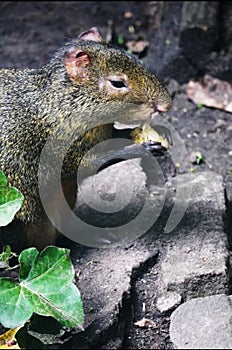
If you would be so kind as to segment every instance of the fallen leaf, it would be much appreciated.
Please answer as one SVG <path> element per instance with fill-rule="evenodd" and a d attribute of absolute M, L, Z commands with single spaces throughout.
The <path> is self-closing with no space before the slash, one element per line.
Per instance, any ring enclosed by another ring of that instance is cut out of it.
<path fill-rule="evenodd" d="M 153 327 L 153 328 L 157 327 L 156 323 L 153 321 L 144 317 L 142 319 L 134 323 L 134 325 L 139 327 L 144 328 Z"/>
<path fill-rule="evenodd" d="M 217 109 L 221 109 L 226 111 L 232 113 L 232 86 L 230 82 L 221 80 L 213 77 L 209 75 L 205 75 L 200 81 L 196 81 L 190 80 L 186 87 L 186 91 L 188 98 L 192 100 L 197 105 L 201 104 L 208 107 L 212 107 Z"/>
<path fill-rule="evenodd" d="M 138 41 L 131 40 L 133 41 L 128 41 L 126 44 L 127 48 L 132 52 L 136 53 L 140 53 L 144 51 L 149 45 L 149 42 L 145 40 L 136 40 Z"/>
<path fill-rule="evenodd" d="M 130 11 L 126 11 L 124 14 L 124 18 L 127 19 L 129 19 L 133 17 L 133 13 Z"/>
<path fill-rule="evenodd" d="M 18 331 L 23 325 L 20 326 L 13 329 L 8 330 L 8 331 L 1 335 L 0 336 L 0 349 L 9 349 L 7 348 L 14 349 L 20 349 L 20 346 L 19 348 L 16 338 L 15 340 L 15 336 Z"/>

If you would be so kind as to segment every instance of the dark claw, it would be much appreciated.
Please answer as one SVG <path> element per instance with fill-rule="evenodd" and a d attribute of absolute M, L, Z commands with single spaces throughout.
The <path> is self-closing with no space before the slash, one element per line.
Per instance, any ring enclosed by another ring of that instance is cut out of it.
<path fill-rule="evenodd" d="M 155 156 L 160 156 L 164 155 L 167 151 L 167 149 L 163 146 L 162 146 L 160 142 L 153 141 L 149 141 L 142 143 L 142 145 Z"/>

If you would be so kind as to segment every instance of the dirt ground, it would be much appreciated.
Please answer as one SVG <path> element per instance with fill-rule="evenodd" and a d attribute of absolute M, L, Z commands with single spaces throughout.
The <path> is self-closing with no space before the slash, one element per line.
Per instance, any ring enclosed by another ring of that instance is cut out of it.
<path fill-rule="evenodd" d="M 223 110 L 196 104 L 187 97 L 186 87 L 190 79 L 198 79 L 207 74 L 228 81 L 232 81 L 232 47 L 229 40 L 231 32 L 230 26 L 226 23 L 231 23 L 232 15 L 232 2 L 218 4 L 217 27 L 217 35 L 213 36 L 192 38 L 191 31 L 183 31 L 183 2 L 179 1 L 170 2 L 116 1 L 13 1 L 0 1 L 0 68 L 38 68 L 45 64 L 54 52 L 68 39 L 76 36 L 81 32 L 95 26 L 115 44 L 126 48 L 126 44 L 132 40 L 148 41 L 149 45 L 146 50 L 137 53 L 149 70 L 157 74 L 173 95 L 173 105 L 170 111 L 165 116 L 183 142 L 188 152 L 188 159 L 178 166 L 177 173 L 203 171 L 210 168 L 223 176 L 226 187 L 230 187 L 232 182 L 232 114 Z M 132 327 L 128 329 L 128 336 L 124 344 L 124 348 L 144 348 L 149 345 L 154 348 L 172 348 L 167 333 L 169 322 L 168 314 L 167 318 L 157 319 L 160 323 L 155 337 L 149 342 L 150 330 L 134 332 Z M 133 288 L 137 291 L 134 295 L 135 319 L 140 318 L 135 305 L 140 305 L 139 296 L 143 288 L 143 282 L 136 278 Z M 150 276 L 149 269 L 144 272 L 143 278 L 148 285 L 155 276 Z M 195 152 L 200 152 L 204 160 L 196 163 Z M 148 302 L 153 298 L 149 293 L 146 297 Z M 154 319 L 159 316 L 155 313 L 149 316 Z"/>

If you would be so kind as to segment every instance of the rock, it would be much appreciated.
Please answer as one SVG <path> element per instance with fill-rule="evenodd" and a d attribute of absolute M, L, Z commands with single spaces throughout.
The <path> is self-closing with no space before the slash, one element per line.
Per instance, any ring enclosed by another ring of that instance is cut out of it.
<path fill-rule="evenodd" d="M 131 288 L 131 279 L 134 272 L 140 268 L 151 259 L 155 261 L 158 252 L 157 249 L 152 249 L 143 245 L 136 243 L 130 247 L 123 248 L 119 247 L 104 249 L 77 247 L 76 251 L 72 253 L 72 258 L 76 267 L 80 272 L 78 283 L 78 287 L 81 293 L 83 299 L 85 320 L 84 321 L 84 332 L 73 332 L 71 342 L 66 342 L 66 348 L 81 349 L 88 349 L 98 344 L 105 349 L 112 348 L 121 348 L 126 327 L 131 317 L 131 305 L 129 301 Z"/>
<path fill-rule="evenodd" d="M 156 304 L 157 308 L 161 313 L 167 311 L 168 311 L 179 305 L 181 302 L 181 295 L 175 292 L 167 292 L 167 293 L 158 298 Z"/>
<path fill-rule="evenodd" d="M 231 250 L 232 244 L 232 175 L 230 172 L 225 178 L 225 192 L 227 208 L 227 213 L 225 225 L 226 227 L 226 231 L 228 236 L 229 246 Z"/>
<path fill-rule="evenodd" d="M 137 238 L 141 236 L 153 225 L 163 208 L 164 195 L 165 189 L 160 187 L 159 192 L 154 196 L 150 196 L 146 184 L 146 176 L 140 164 L 140 159 L 128 160 L 112 165 L 95 175 L 84 180 L 79 189 L 75 213 L 86 224 L 76 228 L 76 242 L 93 247 L 104 247 L 125 245 L 132 242 Z M 156 162 L 155 158 L 152 155 L 151 162 L 154 160 L 157 172 L 153 174 L 160 184 L 163 179 L 161 171 Z M 150 160 L 148 158 L 148 163 L 147 167 L 149 167 Z M 149 168 L 149 171 L 153 170 Z"/>
<path fill-rule="evenodd" d="M 229 253 L 227 249 L 227 238 L 224 229 L 223 217 L 225 213 L 224 188 L 222 182 L 222 177 L 214 172 L 208 171 L 195 174 L 191 177 L 187 175 L 178 176 L 172 183 L 176 183 L 177 192 L 181 191 L 186 198 L 179 199 L 179 206 L 186 204 L 189 196 L 189 201 L 183 218 L 173 231 L 164 235 L 161 251 L 160 266 L 160 272 L 156 283 L 159 297 L 166 295 L 167 291 L 176 292 L 183 296 L 185 300 L 196 297 L 229 292 L 227 264 L 229 257 Z M 175 222 L 175 215 L 173 219 Z"/>
<path fill-rule="evenodd" d="M 67 347 L 85 349 L 97 345 L 121 348 L 127 325 L 132 319 L 131 287 L 135 270 L 138 276 L 143 277 L 144 266 L 150 266 L 150 276 L 148 293 L 153 300 L 157 300 L 156 307 L 161 314 L 174 308 L 183 300 L 220 293 L 229 292 L 227 264 L 228 260 L 227 239 L 224 230 L 223 217 L 225 210 L 224 189 L 221 176 L 211 171 L 179 175 L 162 186 L 160 173 L 154 172 L 153 177 L 157 179 L 148 190 L 146 183 L 146 175 L 141 166 L 139 158 L 115 164 L 88 178 L 82 183 L 75 212 L 83 220 L 93 228 L 92 232 L 84 232 L 89 234 L 89 244 L 77 246 L 76 250 L 72 249 L 72 258 L 78 277 L 77 283 L 83 298 L 85 317 L 84 332 L 72 333 L 72 342 L 66 342 Z M 148 318 L 153 319 L 152 312 L 155 308 L 154 302 L 145 299 L 143 293 L 140 300 L 146 304 L 146 314 L 136 319 Z M 143 207 L 146 205 L 150 209 L 146 212 Z M 85 235 L 81 236 L 77 227 L 77 234 L 84 239 Z M 116 235 L 114 228 L 119 228 Z M 159 249 L 159 261 L 157 259 Z"/>
<path fill-rule="evenodd" d="M 193 299 L 179 306 L 171 315 L 170 332 L 170 336 L 175 348 L 180 349 L 232 349 L 232 327 L 231 323 L 232 307 L 232 297 L 224 294 Z"/>

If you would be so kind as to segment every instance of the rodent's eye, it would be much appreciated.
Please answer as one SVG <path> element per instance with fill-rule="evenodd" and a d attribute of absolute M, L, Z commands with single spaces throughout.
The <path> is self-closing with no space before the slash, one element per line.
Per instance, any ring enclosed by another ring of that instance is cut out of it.
<path fill-rule="evenodd" d="M 120 89 L 121 88 L 127 88 L 127 86 L 124 81 L 120 80 L 109 80 L 109 81 L 113 87 Z"/>
<path fill-rule="evenodd" d="M 113 74 L 109 74 L 108 76 L 101 76 L 99 80 L 99 86 L 100 90 L 104 90 L 108 95 L 116 97 L 119 96 L 125 95 L 130 91 L 130 87 L 128 83 L 128 78 L 126 74 L 122 73 L 117 73 Z"/>

